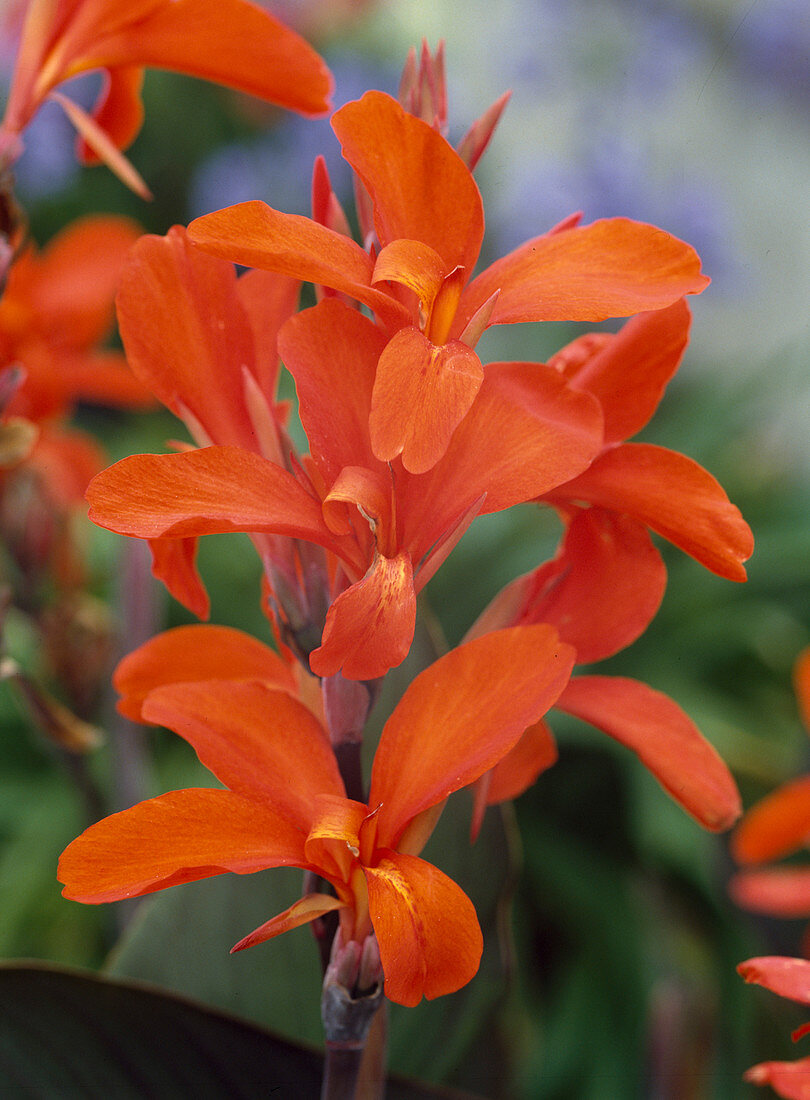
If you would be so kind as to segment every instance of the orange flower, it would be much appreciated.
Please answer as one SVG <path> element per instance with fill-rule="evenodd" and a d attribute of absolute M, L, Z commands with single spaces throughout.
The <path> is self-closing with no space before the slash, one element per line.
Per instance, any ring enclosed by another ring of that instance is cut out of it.
<path fill-rule="evenodd" d="M 179 791 L 152 799 L 92 826 L 63 853 L 58 870 L 67 897 L 91 903 L 119 900 L 224 872 L 249 873 L 274 866 L 296 865 L 331 883 L 336 895 L 309 894 L 242 940 L 235 949 L 251 946 L 332 911 L 338 912 L 344 942 L 363 942 L 373 930 L 378 942 L 388 998 L 408 1006 L 456 990 L 472 978 L 478 967 L 483 942 L 472 904 L 455 883 L 419 857 L 448 795 L 471 783 L 500 759 L 556 699 L 570 674 L 574 654 L 547 625 L 496 632 L 457 648 L 414 679 L 384 728 L 374 760 L 368 805 L 347 799 L 328 737 L 311 711 L 290 694 L 260 680 L 175 682 L 150 690 L 140 708 L 144 719 L 171 727 L 192 744 L 200 758 L 228 788 Z"/>
<path fill-rule="evenodd" d="M 121 331 L 133 371 L 187 422 L 197 443 L 217 445 L 167 456 L 132 456 L 96 478 L 88 493 L 93 521 L 168 550 L 158 572 L 177 596 L 197 593 L 190 606 L 203 607 L 185 553 L 197 536 L 218 531 L 249 531 L 263 559 L 275 598 L 314 627 L 314 638 L 304 647 L 314 672 L 325 677 L 341 670 L 348 679 L 375 679 L 405 658 L 413 636 L 416 594 L 437 569 L 476 514 L 500 510 L 542 493 L 586 467 L 601 441 L 601 418 L 594 398 L 573 392 L 556 371 L 528 364 L 490 364 L 473 408 L 458 428 L 445 455 L 428 473 L 413 475 L 397 460 L 382 463 L 374 454 L 368 427 L 376 370 L 386 335 L 358 311 L 332 298 L 285 321 L 278 336 L 280 351 L 297 384 L 300 414 L 312 453 L 299 463 L 284 433 L 274 395 L 278 357 L 276 335 L 296 303 L 285 289 L 297 284 L 283 276 L 256 270 L 236 279 L 232 266 L 192 248 L 179 228 L 164 238 L 145 238 L 135 247 L 123 278 L 118 304 Z M 310 541 L 333 555 L 329 566 L 312 558 L 304 571 L 291 561 L 290 539 Z M 313 594 L 321 583 L 320 607 Z"/>
<path fill-rule="evenodd" d="M 732 898 L 743 908 L 783 918 L 810 918 L 810 868 L 807 864 L 782 867 L 757 866 L 805 849 L 810 837 L 810 775 L 805 775 L 786 783 L 749 809 L 732 837 L 731 850 L 734 858 L 745 867 L 733 877 L 729 887 Z M 806 649 L 798 657 L 794 672 L 794 683 L 800 712 L 806 728 L 810 731 L 810 649 Z M 810 929 L 805 934 L 803 949 L 810 952 Z"/>
<path fill-rule="evenodd" d="M 77 401 L 89 401 L 112 406 L 142 407 L 153 403 L 149 391 L 133 376 L 121 354 L 97 349 L 113 324 L 113 301 L 124 259 L 140 233 L 138 227 L 127 219 L 110 216 L 92 216 L 76 221 L 54 238 L 40 254 L 31 244 L 13 264 L 4 293 L 0 299 L 0 367 L 20 366 L 25 375 L 5 410 L 12 416 L 21 416 L 37 422 L 70 413 Z"/>
<path fill-rule="evenodd" d="M 749 959 L 736 968 L 747 982 L 761 985 L 780 996 L 810 1005 L 810 962 L 804 959 L 770 956 Z M 790 1100 L 806 1100 L 810 1093 L 810 1056 L 794 1062 L 766 1062 L 753 1066 L 743 1075 L 746 1081 L 759 1085 L 769 1084 L 778 1095 Z M 794 1031 L 792 1037 L 795 1041 L 810 1032 L 810 1022 Z"/>
<path fill-rule="evenodd" d="M 371 308 L 386 339 L 379 353 L 368 423 L 374 456 L 384 463 L 400 456 L 404 468 L 415 475 L 430 470 L 446 451 L 454 432 L 469 411 L 483 382 L 484 372 L 474 347 L 486 327 L 497 324 L 551 320 L 595 321 L 668 306 L 686 293 L 699 293 L 708 283 L 693 249 L 659 229 L 617 217 L 582 227 L 573 219 L 544 236 L 534 238 L 472 279 L 482 243 L 484 222 L 481 198 L 468 166 L 436 130 L 381 92 L 372 91 L 339 110 L 331 120 L 346 157 L 371 200 L 376 238 L 367 252 L 341 232 L 305 218 L 281 213 L 260 202 L 249 202 L 199 218 L 188 228 L 192 240 L 212 254 L 253 267 L 281 272 L 339 292 Z"/>
<path fill-rule="evenodd" d="M 87 163 L 102 159 L 132 188 L 148 196 L 144 183 L 119 151 L 126 148 L 139 132 L 144 114 L 140 94 L 144 67 L 168 69 L 218 82 L 303 113 L 319 114 L 327 110 L 331 79 L 322 59 L 298 36 L 249 0 L 126 0 L 32 0 L 26 17 L 8 103 L 0 131 L 0 162 L 13 163 L 21 150 L 20 134 L 47 97 L 59 102 L 81 135 L 79 154 Z M 92 117 L 55 89 L 73 76 L 96 68 L 104 71 L 105 85 Z"/>

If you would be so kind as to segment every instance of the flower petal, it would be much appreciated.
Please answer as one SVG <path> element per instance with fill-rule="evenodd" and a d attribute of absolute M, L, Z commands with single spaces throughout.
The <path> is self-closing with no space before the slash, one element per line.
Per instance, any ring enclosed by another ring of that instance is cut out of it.
<path fill-rule="evenodd" d="M 126 458 L 99 474 L 89 486 L 87 496 L 92 521 L 117 532 L 143 538 L 188 538 L 216 532 L 240 531 L 273 533 L 315 542 L 340 554 L 347 548 L 336 540 L 323 521 L 320 502 L 308 494 L 289 472 L 257 455 L 237 447 L 223 446 L 167 455 L 137 455 Z"/>
<path fill-rule="evenodd" d="M 228 872 L 244 874 L 276 866 L 302 864 L 304 835 L 271 806 L 247 799 L 226 790 L 190 789 L 164 794 L 97 822 L 71 843 L 60 858 L 58 873 L 66 897 L 87 903 L 100 903 L 143 895 L 163 888 Z"/>
<path fill-rule="evenodd" d="M 231 950 L 231 954 L 256 945 L 276 936 L 317 919 L 328 913 L 344 907 L 344 903 L 332 896 L 318 893 L 313 893 L 305 896 L 297 901 L 285 911 L 263 924 L 241 940 Z"/>
<path fill-rule="evenodd" d="M 528 728 L 514 747 L 492 770 L 487 795 L 487 806 L 516 798 L 535 782 L 539 775 L 553 765 L 558 757 L 557 747 L 548 725 L 541 720 Z"/>
<path fill-rule="evenodd" d="M 738 965 L 737 970 L 746 982 L 761 985 L 780 996 L 810 1005 L 810 960 L 777 956 L 765 956 L 752 958 Z"/>
<path fill-rule="evenodd" d="M 710 280 L 700 273 L 700 259 L 691 247 L 657 227 L 622 218 L 613 218 L 555 232 L 530 240 L 483 271 L 465 291 L 453 330 L 460 333 L 473 315 L 496 291 L 501 290 L 490 319 L 490 325 L 534 321 L 598 321 L 663 308 L 689 293 L 700 293 Z"/>
<path fill-rule="evenodd" d="M 273 804 L 273 809 L 308 833 L 314 812 L 313 800 L 321 794 L 345 795 L 335 757 L 323 728 L 311 712 L 301 701 L 262 682 L 224 681 L 219 679 L 189 683 L 171 683 L 157 688 L 143 701 L 142 716 L 149 722 L 171 728 L 193 746 L 201 762 L 234 792 Z"/>
<path fill-rule="evenodd" d="M 733 876 L 729 883 L 729 893 L 736 904 L 748 910 L 785 919 L 810 918 L 810 867 L 785 867 L 759 870 L 742 871 Z"/>
<path fill-rule="evenodd" d="M 472 979 L 478 970 L 483 949 L 483 939 L 472 902 L 456 884 L 434 866 L 416 857 L 389 851 L 374 866 L 364 868 L 368 886 L 370 915 L 379 947 L 385 980 L 384 993 L 392 1002 L 412 1006 L 418 1004 L 424 996 L 431 999 L 456 991 Z"/>
<path fill-rule="evenodd" d="M 372 810 L 380 807 L 376 820 L 378 845 L 393 848 L 412 817 L 474 781 L 493 766 L 515 745 L 522 733 L 555 703 L 573 668 L 574 650 L 559 641 L 555 629 L 544 624 L 494 632 L 462 645 L 438 660 L 413 680 L 383 729 L 373 766 L 369 804 Z"/>
<path fill-rule="evenodd" d="M 684 455 L 654 445 L 630 443 L 603 452 L 584 473 L 548 495 L 548 499 L 584 501 L 634 516 L 718 575 L 737 581 L 744 581 L 747 575 L 742 564 L 753 552 L 753 539 L 750 529 L 718 483 L 706 470 Z"/>
<path fill-rule="evenodd" d="M 426 473 L 444 455 L 454 431 L 471 408 L 483 380 L 483 370 L 477 354 L 465 344 L 455 340 L 437 347 L 416 328 L 404 328 L 394 335 L 380 355 L 374 386 L 369 426 L 374 454 L 382 461 L 391 461 L 401 454 L 403 466 L 413 474 Z"/>
<path fill-rule="evenodd" d="M 769 1084 L 784 1100 L 807 1100 L 810 1096 L 810 1057 L 790 1062 L 779 1062 L 775 1061 L 760 1063 L 748 1069 L 743 1076 L 744 1081 L 758 1085 Z"/>
<path fill-rule="evenodd" d="M 683 298 L 667 308 L 640 314 L 626 323 L 618 334 L 610 336 L 582 361 L 565 369 L 564 362 L 577 348 L 592 339 L 586 334 L 549 361 L 551 366 L 562 366 L 564 375 L 575 388 L 591 393 L 600 401 L 605 419 L 605 444 L 622 441 L 634 435 L 646 425 L 657 407 L 667 383 L 676 371 L 688 342 L 692 314 Z"/>
<path fill-rule="evenodd" d="M 588 722 L 631 749 L 670 795 L 705 828 L 718 831 L 728 828 L 741 814 L 740 796 L 731 774 L 719 755 L 684 712 L 668 697 L 637 681 L 617 677 L 595 676 L 579 676 L 572 679 L 556 703 L 557 708 Z"/>
<path fill-rule="evenodd" d="M 114 146 L 120 150 L 128 147 L 140 131 L 144 116 L 141 92 L 143 81 L 143 68 L 136 66 L 121 66 L 111 70 L 105 70 L 103 74 L 104 83 L 91 115 L 101 130 L 107 135 Z M 77 153 L 79 160 L 85 164 L 100 164 L 100 158 L 88 143 L 79 137 Z"/>
<path fill-rule="evenodd" d="M 793 677 L 798 706 L 806 729 L 810 732 L 810 648 L 803 651 L 799 656 L 794 667 Z"/>
<path fill-rule="evenodd" d="M 310 654 L 310 667 L 316 675 L 323 677 L 342 671 L 344 678 L 352 680 L 369 680 L 378 678 L 403 661 L 409 652 L 415 627 L 416 603 L 410 558 L 405 551 L 391 558 L 378 553 L 371 567 L 364 577 L 341 593 L 328 609 L 321 646 Z"/>
<path fill-rule="evenodd" d="M 731 842 L 731 850 L 734 857 L 740 863 L 759 863 L 790 854 L 806 844 L 810 835 L 810 775 L 806 775 L 785 784 L 765 797 L 750 809 L 736 829 Z"/>
<path fill-rule="evenodd" d="M 380 243 L 384 247 L 400 237 L 428 244 L 445 261 L 448 271 L 460 264 L 470 276 L 478 257 L 483 236 L 484 220 L 481 198 L 471 172 L 445 139 L 431 126 L 405 111 L 392 97 L 377 91 L 369 91 L 358 101 L 347 103 L 332 117 L 332 126 L 342 146 L 344 156 L 361 178 L 372 198 L 375 224 Z"/>
<path fill-rule="evenodd" d="M 296 683 L 292 669 L 274 650 L 242 631 L 230 627 L 210 625 L 189 625 L 174 628 L 157 635 L 126 656 L 118 665 L 113 676 L 113 685 L 122 697 L 118 703 L 118 711 L 136 721 L 142 720 L 141 707 L 146 696 L 157 687 L 171 683 L 211 680 L 261 680 L 279 689 L 295 693 Z"/>
<path fill-rule="evenodd" d="M 170 594 L 181 604 L 201 619 L 207 619 L 210 613 L 210 600 L 206 589 L 198 571 L 196 563 L 198 544 L 197 538 L 158 538 L 148 540 L 152 556 L 152 575 L 164 584 Z"/>

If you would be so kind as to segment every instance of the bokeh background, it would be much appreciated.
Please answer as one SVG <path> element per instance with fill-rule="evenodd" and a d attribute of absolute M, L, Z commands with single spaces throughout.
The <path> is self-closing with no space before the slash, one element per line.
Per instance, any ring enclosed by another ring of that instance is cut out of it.
<path fill-rule="evenodd" d="M 719 749 L 738 779 L 746 804 L 808 768 L 808 746 L 791 689 L 791 665 L 810 637 L 810 11 L 805 0 L 469 0 L 289 1 L 274 7 L 316 41 L 336 75 L 336 106 L 374 86 L 395 93 L 407 47 L 446 40 L 452 141 L 507 87 L 514 93 L 502 123 L 477 172 L 487 214 L 485 263 L 579 209 L 587 220 L 620 214 L 657 224 L 694 244 L 714 282 L 693 304 L 693 338 L 683 366 L 643 438 L 683 451 L 714 472 L 753 527 L 757 546 L 744 587 L 712 576 L 670 547 L 663 548 L 671 577 L 663 608 L 644 637 L 599 670 L 634 676 L 675 697 Z M 555 718 L 561 759 L 515 807 L 491 818 L 476 849 L 465 846 L 469 806 L 463 802 L 434 840 L 433 858 L 478 900 L 488 931 L 487 960 L 471 990 L 394 1016 L 391 1061 L 397 1070 L 495 1095 L 556 1100 L 735 1098 L 758 1095 L 740 1076 L 757 1059 L 795 1056 L 786 1034 L 802 1020 L 800 1011 L 742 983 L 733 967 L 751 954 L 798 953 L 804 923 L 754 918 L 733 907 L 725 889 L 733 868 L 725 839 L 707 835 L 675 807 L 635 760 L 593 730 Z M 232 960 L 230 944 L 277 909 L 297 881 L 280 873 L 194 884 L 130 907 L 85 908 L 62 900 L 53 874 L 58 853 L 88 821 L 86 800 L 60 755 L 31 723 L 7 685 L 0 685 L 0 957 L 48 960 L 146 979 L 314 1042 L 319 1039 L 317 962 L 305 928 Z M 349 181 L 327 120 L 301 120 L 190 79 L 152 72 L 146 79 L 146 124 L 130 155 L 156 196 L 144 205 L 105 171 L 75 165 L 70 128 L 57 108 L 44 107 L 28 134 L 16 188 L 40 245 L 76 216 L 93 211 L 126 212 L 152 233 L 233 202 L 257 197 L 290 212 L 307 213 L 312 159 L 323 151 L 339 190 Z M 553 522 L 527 506 L 476 523 L 427 591 L 430 607 L 453 644 L 503 583 L 553 553 L 558 531 Z M 109 699 L 102 719 L 108 742 L 85 762 L 88 774 L 111 806 L 205 779 L 178 738 L 123 728 Z M 187 613 L 149 583 L 140 550 L 105 532 L 88 531 L 96 597 L 116 620 L 119 650 L 131 649 L 148 631 L 189 621 Z M 213 597 L 212 620 L 269 635 L 258 601 L 259 565 L 246 538 L 206 539 L 200 565 Z M 167 413 L 125 414 L 86 408 L 77 423 L 101 437 L 112 458 L 164 446 L 182 430 Z M 573 325 L 520 326 L 485 335 L 481 357 L 541 360 L 577 333 Z M 9 613 L 6 650 L 33 672 L 40 661 L 40 639 L 25 615 Z M 14 50 L 0 44 L 0 81 L 7 80 Z M 383 708 L 402 690 L 405 674 L 393 677 Z M 92 77 L 72 91 L 92 102 Z"/>

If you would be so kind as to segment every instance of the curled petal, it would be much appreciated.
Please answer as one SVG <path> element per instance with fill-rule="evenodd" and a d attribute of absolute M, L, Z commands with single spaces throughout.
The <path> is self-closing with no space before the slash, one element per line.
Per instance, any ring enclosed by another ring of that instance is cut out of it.
<path fill-rule="evenodd" d="M 553 232 L 529 241 L 487 268 L 466 288 L 455 324 L 460 332 L 475 312 L 497 289 L 501 291 L 489 323 L 494 324 L 534 321 L 596 321 L 664 308 L 689 293 L 700 293 L 710 280 L 700 273 L 700 259 L 691 247 L 657 227 L 622 218 L 614 218 Z"/>
<path fill-rule="evenodd" d="M 741 863 L 758 863 L 788 855 L 806 844 L 810 833 L 810 774 L 789 782 L 767 796 L 749 810 L 733 835 L 731 848 L 734 858 Z"/>
<path fill-rule="evenodd" d="M 93 119 L 117 149 L 126 149 L 132 142 L 140 130 L 144 116 L 141 92 L 143 81 L 143 68 L 136 66 L 121 66 L 111 70 L 104 70 L 104 83 L 92 114 Z M 99 157 L 91 147 L 80 137 L 77 152 L 79 160 L 86 164 L 99 163 Z"/>
<path fill-rule="evenodd" d="M 210 599 L 196 566 L 198 540 L 194 538 L 174 539 L 168 537 L 148 540 L 153 557 L 152 572 L 154 577 L 162 582 L 173 597 L 200 619 L 207 619 L 210 613 Z"/>
<path fill-rule="evenodd" d="M 478 969 L 483 948 L 483 939 L 473 905 L 457 885 L 434 866 L 416 857 L 389 851 L 374 866 L 365 868 L 369 898 L 369 908 L 385 976 L 385 995 L 396 1003 L 412 1006 L 418 1004 L 423 996 L 431 999 L 456 991 L 472 979 Z"/>
<path fill-rule="evenodd" d="M 267 803 L 306 833 L 312 824 L 314 798 L 324 794 L 345 795 L 335 757 L 323 728 L 305 705 L 287 693 L 260 682 L 211 680 L 198 682 L 166 684 L 153 690 L 144 702 L 141 712 L 147 721 L 173 729 L 193 746 L 201 762 L 233 791 Z"/>
<path fill-rule="evenodd" d="M 741 815 L 740 797 L 731 774 L 719 755 L 684 712 L 668 697 L 639 682 L 623 678 L 599 676 L 582 676 L 573 678 L 556 703 L 558 708 L 595 726 L 632 750 L 671 796 L 705 828 L 718 831 L 728 828 Z"/>
<path fill-rule="evenodd" d="M 344 903 L 332 896 L 313 892 L 303 897 L 282 913 L 263 924 L 241 940 L 231 950 L 231 954 L 256 945 L 276 936 L 317 919 L 328 913 L 344 907 Z"/>
<path fill-rule="evenodd" d="M 471 408 L 483 380 L 483 370 L 477 354 L 459 340 L 436 346 L 416 328 L 404 328 L 394 335 L 380 355 L 374 386 L 369 424 L 374 455 L 382 461 L 390 461 L 401 454 L 403 464 L 409 472 L 417 474 L 429 471 L 444 454 L 454 431 Z"/>
<path fill-rule="evenodd" d="M 787 919 L 810 918 L 810 867 L 782 867 L 759 870 L 744 870 L 733 876 L 729 884 L 729 892 L 736 904 L 748 910 Z"/>
<path fill-rule="evenodd" d="M 559 641 L 555 629 L 545 624 L 494 632 L 464 644 L 439 659 L 411 683 L 384 728 L 373 764 L 369 805 L 380 809 L 376 819 L 379 845 L 394 848 L 409 820 L 491 769 L 515 744 L 523 732 L 555 703 L 573 668 L 574 650 Z"/>
<path fill-rule="evenodd" d="M 100 903 L 138 896 L 175 885 L 229 872 L 244 874 L 279 865 L 302 865 L 304 835 L 267 803 L 250 800 L 229 791 L 209 789 L 190 789 L 173 792 L 147 801 L 97 822 L 70 844 L 60 858 L 58 873 L 65 897 L 86 903 Z"/>
<path fill-rule="evenodd" d="M 416 609 L 412 567 L 409 555 L 404 551 L 391 558 L 377 554 L 371 567 L 364 577 L 339 595 L 328 610 L 321 646 L 310 655 L 310 667 L 317 676 L 330 676 L 340 671 L 347 680 L 370 680 L 383 676 L 390 669 L 399 665 L 407 656 L 413 637 Z"/>
<path fill-rule="evenodd" d="M 581 500 L 634 516 L 690 555 L 714 573 L 735 581 L 744 581 L 747 575 L 742 564 L 753 552 L 753 539 L 750 529 L 718 483 L 706 470 L 684 455 L 651 444 L 621 444 L 601 454 L 584 473 L 549 495 L 549 499 Z"/>
<path fill-rule="evenodd" d="M 146 696 L 157 687 L 171 683 L 211 680 L 259 680 L 294 694 L 296 686 L 294 675 L 290 667 L 276 652 L 243 631 L 228 627 L 211 625 L 189 625 L 170 629 L 154 637 L 125 657 L 118 665 L 113 678 L 113 685 L 122 696 L 118 704 L 119 711 L 137 722 L 142 719 L 141 707 Z"/>

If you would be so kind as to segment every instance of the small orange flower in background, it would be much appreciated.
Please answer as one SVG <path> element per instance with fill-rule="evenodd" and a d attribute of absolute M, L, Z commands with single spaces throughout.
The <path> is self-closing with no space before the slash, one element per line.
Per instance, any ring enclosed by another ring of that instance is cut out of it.
<path fill-rule="evenodd" d="M 167 69 L 218 82 L 307 115 L 326 112 L 332 79 L 324 63 L 306 42 L 258 6 L 243 0 L 31 0 L 26 16 L 11 91 L 0 130 L 0 165 L 14 163 L 22 149 L 21 134 L 46 98 L 58 101 L 80 134 L 79 156 L 86 162 L 105 161 L 131 188 L 148 197 L 148 189 L 120 150 L 127 148 L 140 130 L 143 117 L 141 89 L 144 68 Z M 90 70 L 103 70 L 105 83 L 92 116 L 55 89 L 65 81 Z"/>
<path fill-rule="evenodd" d="M 810 774 L 790 781 L 764 798 L 749 810 L 731 838 L 731 854 L 744 867 L 731 880 L 729 890 L 734 901 L 745 909 L 787 919 L 810 918 L 810 867 L 805 863 L 781 867 L 759 866 L 807 849 L 810 838 Z M 810 648 L 800 654 L 794 669 L 794 684 L 800 713 L 806 729 L 810 731 Z M 803 950 L 810 958 L 810 929 L 805 934 Z"/>
<path fill-rule="evenodd" d="M 167 635 L 124 663 L 119 680 L 142 719 L 168 726 L 184 737 L 227 788 L 177 791 L 137 805 L 92 826 L 63 852 L 58 872 L 66 896 L 89 904 L 117 900 L 230 871 L 243 874 L 281 865 L 296 865 L 331 883 L 336 896 L 311 893 L 246 937 L 234 949 L 248 947 L 337 910 L 344 941 L 362 944 L 373 931 L 378 945 L 388 999 L 407 1005 L 452 992 L 468 982 L 478 970 L 483 941 L 472 904 L 458 886 L 419 856 L 449 795 L 479 778 L 513 747 L 526 727 L 536 722 L 560 694 L 570 674 L 575 652 L 559 640 L 552 626 L 540 625 L 496 632 L 456 648 L 415 678 L 385 725 L 374 759 L 367 805 L 347 798 L 328 736 L 312 711 L 278 683 L 284 674 L 277 657 L 269 663 L 270 679 L 261 676 L 262 652 L 235 637 L 225 640 L 226 667 L 240 678 L 168 682 L 163 654 L 180 637 Z M 211 649 L 206 642 L 193 647 L 198 656 L 170 662 L 170 675 L 209 674 Z"/>
<path fill-rule="evenodd" d="M 740 964 L 737 969 L 746 982 L 761 985 L 782 997 L 810 1005 L 810 960 L 772 956 L 753 958 Z M 806 1100 L 810 1095 L 810 1056 L 793 1062 L 766 1062 L 751 1067 L 744 1075 L 745 1080 L 758 1085 L 770 1085 L 778 1095 L 789 1100 Z M 795 1042 L 810 1032 L 810 1022 L 793 1031 L 792 1037 Z"/>

